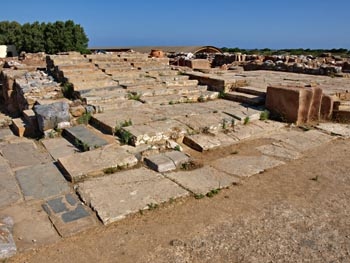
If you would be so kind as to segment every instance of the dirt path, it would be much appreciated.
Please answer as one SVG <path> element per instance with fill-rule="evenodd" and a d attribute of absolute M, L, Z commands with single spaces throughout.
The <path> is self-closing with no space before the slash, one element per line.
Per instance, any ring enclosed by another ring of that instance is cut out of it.
<path fill-rule="evenodd" d="M 350 140 L 338 139 L 309 152 L 302 158 L 243 181 L 241 185 L 229 187 L 212 198 L 194 199 L 193 197 L 175 201 L 154 210 L 135 215 L 127 219 L 107 227 L 100 227 L 70 238 L 63 239 L 58 243 L 19 255 L 8 262 L 151 262 L 350 262 Z"/>

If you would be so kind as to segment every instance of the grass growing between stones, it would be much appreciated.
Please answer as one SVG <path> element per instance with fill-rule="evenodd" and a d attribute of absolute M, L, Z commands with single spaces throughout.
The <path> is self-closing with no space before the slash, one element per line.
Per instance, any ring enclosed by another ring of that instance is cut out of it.
<path fill-rule="evenodd" d="M 124 144 L 130 144 L 133 136 L 132 135 L 129 131 L 122 129 L 123 127 L 127 127 L 132 125 L 133 124 L 131 119 L 127 120 L 126 120 L 120 123 L 115 126 L 115 133 L 119 138 L 121 143 Z"/>
<path fill-rule="evenodd" d="M 269 118 L 269 113 L 270 115 L 269 111 L 265 110 L 262 112 L 261 112 L 260 116 L 260 120 L 268 120 Z"/>
<path fill-rule="evenodd" d="M 246 118 L 245 116 L 244 123 L 242 124 L 246 125 L 249 124 L 250 120 L 251 119 L 247 116 Z"/>
<path fill-rule="evenodd" d="M 79 124 L 83 124 L 87 125 L 89 122 L 92 116 L 90 112 L 86 112 L 88 113 L 85 113 L 77 119 L 77 123 Z"/>

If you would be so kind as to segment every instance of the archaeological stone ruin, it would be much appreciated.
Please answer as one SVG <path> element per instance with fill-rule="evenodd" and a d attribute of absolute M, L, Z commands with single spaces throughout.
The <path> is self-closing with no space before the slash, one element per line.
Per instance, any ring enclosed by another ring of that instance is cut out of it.
<path fill-rule="evenodd" d="M 133 51 L 95 52 L 86 56 L 76 52 L 68 52 L 51 55 L 42 53 L 28 54 L 1 59 L 0 88 L 0 259 L 73 235 L 91 228 L 103 226 L 178 198 L 205 198 L 219 189 L 232 186 L 249 177 L 302 157 L 309 150 L 336 139 L 350 137 L 350 101 L 349 60 L 326 54 L 320 58 L 305 56 L 298 57 L 258 56 L 239 54 L 205 53 L 170 53 L 160 50 L 145 53 Z M 264 138 L 266 143 L 257 147 L 247 156 L 231 150 L 233 146 Z M 206 161 L 205 156 L 221 151 L 219 157 Z M 24 231 L 31 228 L 36 231 Z"/>

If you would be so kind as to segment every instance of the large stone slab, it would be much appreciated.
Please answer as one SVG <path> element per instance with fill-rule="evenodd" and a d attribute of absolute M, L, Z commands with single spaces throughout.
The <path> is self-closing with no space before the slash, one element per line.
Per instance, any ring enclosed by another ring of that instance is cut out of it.
<path fill-rule="evenodd" d="M 317 125 L 318 130 L 319 129 L 325 131 L 331 134 L 342 136 L 346 138 L 349 138 L 350 136 L 350 126 L 349 124 L 331 123 L 321 123 Z"/>
<path fill-rule="evenodd" d="M 69 188 L 68 184 L 61 173 L 56 166 L 52 163 L 48 163 L 44 164 L 41 164 L 28 167 L 16 171 L 15 175 L 18 181 L 23 193 L 25 200 L 40 199 L 45 199 L 65 193 L 69 192 L 70 188 Z"/>
<path fill-rule="evenodd" d="M 126 217 L 128 215 L 151 207 L 155 204 L 166 202 L 171 198 L 176 198 L 188 195 L 188 192 L 170 180 L 155 172 L 144 168 L 140 169 L 125 171 L 102 177 L 92 179 L 78 184 L 77 191 L 84 201 L 96 211 L 98 216 L 104 224 L 109 224 Z"/>
<path fill-rule="evenodd" d="M 73 182 L 80 181 L 87 177 L 98 176 L 104 174 L 104 170 L 110 168 L 124 168 L 131 167 L 137 164 L 138 161 L 136 157 L 128 152 L 123 148 L 116 144 L 108 145 L 102 148 L 100 148 L 90 151 L 59 158 L 58 162 L 61 168 L 65 171 L 65 175 Z"/>
<path fill-rule="evenodd" d="M 167 177 L 173 180 L 196 195 L 200 195 L 200 194 L 204 195 L 212 190 L 219 189 L 226 187 L 239 182 L 239 179 L 227 174 L 212 167 L 208 166 L 203 167 L 195 170 L 187 171 L 181 171 L 173 172 L 166 174 L 166 178 Z"/>
<path fill-rule="evenodd" d="M 87 229 L 96 225 L 98 223 L 92 215 L 89 208 L 83 205 L 79 200 L 75 194 L 69 193 L 68 194 L 51 199 L 44 203 L 43 206 L 44 209 L 47 213 L 51 221 L 54 225 L 59 234 L 64 237 L 72 235 Z"/>
<path fill-rule="evenodd" d="M 236 138 L 228 136 L 225 134 L 220 132 L 215 134 L 204 134 L 186 135 L 183 140 L 183 143 L 192 148 L 200 152 L 210 150 L 218 147 L 222 147 L 226 146 L 231 145 L 238 142 L 240 140 Z"/>
<path fill-rule="evenodd" d="M 7 161 L 0 155 L 0 208 L 1 208 L 14 203 L 20 200 L 21 200 L 21 195 L 20 190 L 12 171 Z"/>
<path fill-rule="evenodd" d="M 36 146 L 32 141 L 28 140 L 22 140 L 17 142 L 5 144 L 0 146 L 0 151 L 4 158 L 8 160 L 10 164 L 11 168 L 18 168 L 33 165 L 44 163 L 52 161 L 50 155 L 43 149 Z"/>
<path fill-rule="evenodd" d="M 51 243 L 57 242 L 59 240 L 59 236 L 54 227 L 50 221 L 47 215 L 41 207 L 40 203 L 30 203 L 26 202 L 26 203 L 17 204 L 0 211 L 0 216 L 9 216 L 14 220 L 13 236 L 19 251 L 24 251 L 24 250 L 37 248 L 38 246 L 47 245 Z"/>
<path fill-rule="evenodd" d="M 75 153 L 79 152 L 79 149 L 78 149 L 72 144 L 65 139 L 61 137 L 56 137 L 58 138 L 51 138 L 45 139 L 41 141 L 42 143 L 53 159 L 58 160 L 59 158 L 74 154 Z"/>
<path fill-rule="evenodd" d="M 71 142 L 77 145 L 77 147 L 82 148 L 83 151 L 94 149 L 108 144 L 108 142 L 104 139 L 100 137 L 96 134 L 90 130 L 84 125 L 78 125 L 64 130 L 64 136 L 68 138 Z"/>
<path fill-rule="evenodd" d="M 248 177 L 262 172 L 267 169 L 272 168 L 284 164 L 284 162 L 275 159 L 270 157 L 264 156 L 228 156 L 228 157 L 216 160 L 211 165 L 215 168 L 220 171 L 226 172 L 228 174 L 237 176 L 242 177 Z"/>
<path fill-rule="evenodd" d="M 291 160 L 297 159 L 301 157 L 301 156 L 300 152 L 284 147 L 283 144 L 275 143 L 274 143 L 267 145 L 263 145 L 256 148 L 258 150 L 265 155 Z"/>
<path fill-rule="evenodd" d="M 330 135 L 326 134 L 316 130 L 310 130 L 305 132 L 299 131 L 291 131 L 287 133 L 282 133 L 273 137 L 277 140 L 284 145 L 284 147 L 288 148 L 302 152 L 306 151 L 310 149 L 315 148 L 334 139 L 335 138 Z"/>

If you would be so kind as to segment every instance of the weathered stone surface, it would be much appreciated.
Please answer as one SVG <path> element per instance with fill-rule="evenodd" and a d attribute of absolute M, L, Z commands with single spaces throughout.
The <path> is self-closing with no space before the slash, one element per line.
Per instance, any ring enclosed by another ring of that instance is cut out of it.
<path fill-rule="evenodd" d="M 297 87 L 269 86 L 267 89 L 266 102 L 265 107 L 273 113 L 280 116 L 284 121 L 291 122 L 298 124 L 306 123 L 310 121 L 314 121 L 319 119 L 322 99 L 322 89 L 317 87 L 310 87 L 306 88 L 302 87 Z"/>
<path fill-rule="evenodd" d="M 54 227 L 50 221 L 47 215 L 41 207 L 40 203 L 31 203 L 26 202 L 26 203 L 17 204 L 0 211 L 0 216 L 11 216 L 14 221 L 13 237 L 16 242 L 17 247 L 20 252 L 28 249 L 32 249 L 36 248 L 41 245 L 46 245 L 59 241 L 59 236 Z"/>
<path fill-rule="evenodd" d="M 169 158 L 163 154 L 157 154 L 159 155 L 155 155 L 147 157 L 144 160 L 145 164 L 150 168 L 158 172 L 165 172 L 176 169 L 176 167 L 173 161 Z"/>
<path fill-rule="evenodd" d="M 102 177 L 92 179 L 78 184 L 78 192 L 86 204 L 90 206 L 97 212 L 98 216 L 104 224 L 108 224 L 126 217 L 129 214 L 137 212 L 146 209 L 155 204 L 165 202 L 171 198 L 176 198 L 188 195 L 189 193 L 170 180 L 155 172 L 144 168 L 133 170 L 125 171 Z"/>
<path fill-rule="evenodd" d="M 262 172 L 267 169 L 272 168 L 284 164 L 284 162 L 275 159 L 270 157 L 264 156 L 230 156 L 225 158 L 219 159 L 210 164 L 215 168 L 220 171 L 226 172 L 228 174 L 234 175 L 242 177 L 248 177 Z"/>
<path fill-rule="evenodd" d="M 310 130 L 305 132 L 297 131 L 291 131 L 287 133 L 283 133 L 275 135 L 274 139 L 278 140 L 284 147 L 302 152 L 306 151 L 313 148 L 317 147 L 334 139 L 335 138 L 331 136 L 316 130 Z"/>
<path fill-rule="evenodd" d="M 17 250 L 16 245 L 15 243 L 12 235 L 13 221 L 11 217 L 2 217 L 4 218 L 0 218 L 0 259 L 3 259 L 8 258 L 16 254 Z"/>
<path fill-rule="evenodd" d="M 13 174 L 7 161 L 0 155 L 0 208 L 1 208 L 14 203 L 20 200 L 21 200 L 21 194 L 15 178 Z"/>
<path fill-rule="evenodd" d="M 94 149 L 108 144 L 108 142 L 90 130 L 84 125 L 78 125 L 64 130 L 64 136 L 68 138 L 72 143 L 79 144 L 79 148 L 83 148 L 84 151 Z"/>
<path fill-rule="evenodd" d="M 297 151 L 290 149 L 289 149 L 285 147 L 281 144 L 277 143 L 273 143 L 269 145 L 263 145 L 256 148 L 258 150 L 265 155 L 281 158 L 291 160 L 297 159 L 301 157 L 301 154 Z"/>
<path fill-rule="evenodd" d="M 150 156 L 145 158 L 144 160 L 147 166 L 154 170 L 158 172 L 165 172 L 173 170 L 180 166 L 180 165 L 184 163 L 189 162 L 190 158 L 185 154 L 179 151 L 170 151 L 172 152 L 167 152 L 155 155 Z"/>
<path fill-rule="evenodd" d="M 53 163 L 47 163 L 45 164 L 41 164 L 28 167 L 16 171 L 16 177 L 22 190 L 25 200 L 40 199 L 44 199 L 61 194 L 69 192 L 69 188 L 68 184 L 61 173 Z"/>
<path fill-rule="evenodd" d="M 70 193 L 63 196 L 58 197 L 49 200 L 45 203 L 43 205 L 44 210 L 46 211 L 51 221 L 61 236 L 65 237 L 82 231 L 88 228 L 95 226 L 97 222 L 90 212 L 90 209 L 82 204 L 76 196 Z"/>
<path fill-rule="evenodd" d="M 59 165 L 65 170 L 67 176 L 71 181 L 76 182 L 82 180 L 87 177 L 93 176 L 104 175 L 103 169 L 122 167 L 131 167 L 137 164 L 138 160 L 134 155 L 129 153 L 118 145 L 114 144 L 112 145 L 108 145 L 102 148 L 97 149 L 90 151 L 72 155 L 60 158 L 58 160 Z"/>
<path fill-rule="evenodd" d="M 66 102 L 53 102 L 55 103 L 44 105 L 38 105 L 34 106 L 34 110 L 36 114 L 38 122 L 39 130 L 42 132 L 46 131 L 44 130 L 52 129 L 56 128 L 58 123 L 63 122 L 69 122 L 70 120 L 69 109 L 69 104 Z"/>
<path fill-rule="evenodd" d="M 79 117 L 83 115 L 86 111 L 84 106 L 80 105 L 75 106 L 70 107 L 70 109 L 69 110 L 73 117 Z"/>
<path fill-rule="evenodd" d="M 78 149 L 72 144 L 65 139 L 61 137 L 56 137 L 58 138 L 52 138 L 41 140 L 42 144 L 44 145 L 46 149 L 52 157 L 53 159 L 58 160 L 59 158 L 74 154 L 75 153 L 79 152 L 79 149 Z"/>
<path fill-rule="evenodd" d="M 317 127 L 318 129 L 323 130 L 329 133 L 346 137 L 347 138 L 349 138 L 350 136 L 350 125 L 348 124 L 330 123 L 319 123 Z"/>
<path fill-rule="evenodd" d="M 44 163 L 52 161 L 50 155 L 43 149 L 38 148 L 32 141 L 26 139 L 22 139 L 19 141 L 15 141 L 12 143 L 7 143 L 0 146 L 0 150 L 5 159 L 9 161 L 11 168 L 17 168 L 22 167 Z"/>
<path fill-rule="evenodd" d="M 216 189 L 220 189 L 231 185 L 239 182 L 239 179 L 227 174 L 212 167 L 208 166 L 205 166 L 199 169 L 188 171 L 181 171 L 173 172 L 166 174 L 166 177 L 170 178 L 185 188 L 189 190 L 193 193 L 198 195 L 201 194 L 205 195 L 212 190 Z"/>
<path fill-rule="evenodd" d="M 219 147 L 227 146 L 238 142 L 240 140 L 239 139 L 232 137 L 226 135 L 226 134 L 219 132 L 221 133 L 211 134 L 202 134 L 188 135 L 184 137 L 183 142 L 183 143 L 192 148 L 198 151 L 205 151 Z"/>

